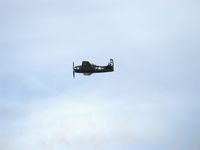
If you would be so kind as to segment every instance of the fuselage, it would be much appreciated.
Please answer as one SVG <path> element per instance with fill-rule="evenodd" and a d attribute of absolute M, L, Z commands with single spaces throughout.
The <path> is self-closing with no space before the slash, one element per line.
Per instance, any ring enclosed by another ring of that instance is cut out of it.
<path fill-rule="evenodd" d="M 107 66 L 99 66 L 92 64 L 88 61 L 82 61 L 82 65 L 77 66 L 73 67 L 73 71 L 77 73 L 83 73 L 85 75 L 91 75 L 93 73 L 97 73 L 110 72 L 114 71 L 114 64 L 113 59 L 110 59 L 110 61 Z"/>
<path fill-rule="evenodd" d="M 104 66 L 90 65 L 92 66 L 85 68 L 87 67 L 83 67 L 80 65 L 81 66 L 76 66 L 74 67 L 74 71 L 77 73 L 95 73 L 106 72 L 110 72 L 114 71 L 114 68 L 111 66 Z"/>

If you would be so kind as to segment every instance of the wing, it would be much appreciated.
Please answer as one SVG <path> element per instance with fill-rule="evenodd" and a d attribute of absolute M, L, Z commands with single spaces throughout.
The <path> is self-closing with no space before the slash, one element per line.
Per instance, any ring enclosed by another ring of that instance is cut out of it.
<path fill-rule="evenodd" d="M 84 75 L 88 76 L 92 74 L 93 73 L 84 73 Z"/>
<path fill-rule="evenodd" d="M 86 71 L 91 71 L 92 70 L 92 66 L 91 66 L 90 62 L 86 61 L 83 61 L 82 64 L 82 70 L 88 72 Z"/>

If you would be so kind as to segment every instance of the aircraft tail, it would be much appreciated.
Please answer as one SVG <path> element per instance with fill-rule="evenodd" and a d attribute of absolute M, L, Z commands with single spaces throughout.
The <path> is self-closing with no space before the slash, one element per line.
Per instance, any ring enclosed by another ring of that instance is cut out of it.
<path fill-rule="evenodd" d="M 110 59 L 110 63 L 109 61 L 108 66 L 110 66 L 112 71 L 114 71 L 114 63 L 113 59 Z"/>

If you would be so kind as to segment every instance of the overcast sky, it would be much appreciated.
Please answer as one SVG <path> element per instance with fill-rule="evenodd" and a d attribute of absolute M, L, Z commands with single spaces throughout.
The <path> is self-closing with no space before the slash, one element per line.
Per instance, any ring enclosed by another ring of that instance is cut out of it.
<path fill-rule="evenodd" d="M 170 0 L 166 1 L 156 0 L 72 0 L 33 0 L 1 0 L 0 7 L 0 89 L 0 150 L 134 150 L 200 150 L 200 69 L 200 2 L 196 0 Z M 88 60 L 92 63 L 99 65 L 106 65 L 110 58 L 114 59 L 115 71 L 111 73 L 99 74 L 94 74 L 90 76 L 85 76 L 81 74 L 76 74 L 76 79 L 72 78 L 72 61 L 79 66 L 83 60 Z"/>

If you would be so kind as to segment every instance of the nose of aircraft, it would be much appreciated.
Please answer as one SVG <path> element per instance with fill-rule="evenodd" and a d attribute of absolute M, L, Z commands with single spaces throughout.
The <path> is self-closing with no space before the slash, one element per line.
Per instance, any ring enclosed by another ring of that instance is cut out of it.
<path fill-rule="evenodd" d="M 80 68 L 81 67 L 77 66 L 75 67 L 74 68 L 75 72 L 76 71 L 80 70 Z"/>

